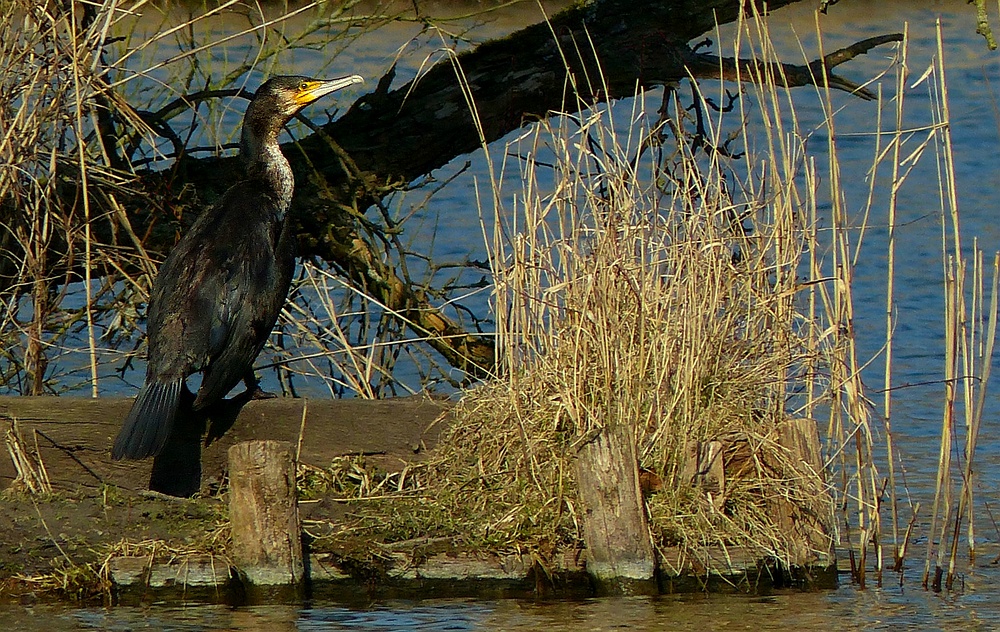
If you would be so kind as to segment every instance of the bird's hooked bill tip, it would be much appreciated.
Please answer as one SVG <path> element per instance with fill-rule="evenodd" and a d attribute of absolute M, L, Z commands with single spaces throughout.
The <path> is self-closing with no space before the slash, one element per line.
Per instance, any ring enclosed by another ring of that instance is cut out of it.
<path fill-rule="evenodd" d="M 339 79 L 335 79 L 331 81 L 338 82 L 342 82 L 346 85 L 351 85 L 360 83 L 364 83 L 364 79 L 362 76 L 355 74 L 346 76 Z"/>
<path fill-rule="evenodd" d="M 298 100 L 302 103 L 308 103 L 328 94 L 355 84 L 363 83 L 363 78 L 359 75 L 351 75 L 343 77 L 329 80 L 311 82 L 299 96 Z"/>

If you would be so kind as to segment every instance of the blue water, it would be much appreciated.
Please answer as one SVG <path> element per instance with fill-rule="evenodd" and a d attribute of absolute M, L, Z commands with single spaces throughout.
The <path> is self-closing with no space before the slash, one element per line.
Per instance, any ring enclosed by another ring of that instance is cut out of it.
<path fill-rule="evenodd" d="M 815 593 L 785 593 L 763 596 L 680 595 L 676 596 L 547 601 L 505 600 L 454 600 L 390 601 L 359 607 L 311 604 L 304 606 L 268 606 L 235 608 L 213 605 L 156 605 L 144 608 L 87 608 L 72 610 L 54 606 L 14 607 L 0 613 L 0 625 L 9 630 L 44 630 L 52 632 L 75 630 L 161 630 L 167 632 L 197 632 L 213 630 L 240 630 L 269 632 L 362 630 L 372 632 L 518 631 L 579 632 L 618 630 L 650 631 L 673 630 L 812 630 L 853 629 L 990 630 L 1000 626 L 1000 612 L 986 591 L 939 595 L 921 590 L 875 589 L 860 592 L 848 587 L 836 591 Z"/>

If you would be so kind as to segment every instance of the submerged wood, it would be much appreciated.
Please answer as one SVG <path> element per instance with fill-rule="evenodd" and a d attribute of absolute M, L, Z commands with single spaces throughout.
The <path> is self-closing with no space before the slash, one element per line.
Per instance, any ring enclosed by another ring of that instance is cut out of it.
<path fill-rule="evenodd" d="M 302 530 L 298 508 L 294 457 L 291 443 L 275 441 L 246 441 L 229 448 L 230 527 L 232 540 L 229 549 L 230 555 L 239 572 L 254 586 L 301 584 L 304 577 Z"/>
<path fill-rule="evenodd" d="M 307 565 L 309 581 L 314 591 L 330 587 L 345 594 L 355 590 L 367 591 L 385 589 L 398 594 L 419 594 L 480 595 L 484 589 L 493 595 L 593 595 L 593 581 L 577 551 L 558 552 L 542 568 L 534 555 L 461 552 L 426 555 L 420 550 L 407 552 L 376 550 L 379 568 L 359 567 L 357 560 L 344 560 L 326 553 L 311 554 Z M 750 551 L 731 547 L 725 550 L 714 548 L 692 555 L 672 546 L 659 552 L 661 574 L 656 583 L 645 585 L 660 593 L 687 592 L 754 592 L 776 587 L 832 588 L 836 586 L 838 569 L 833 567 L 807 569 L 794 572 L 766 564 Z M 152 560 L 147 556 L 125 556 L 113 558 L 107 565 L 111 580 L 120 590 L 146 592 L 159 590 L 208 588 L 223 590 L 233 583 L 228 558 L 202 554 L 194 554 L 167 560 Z"/>

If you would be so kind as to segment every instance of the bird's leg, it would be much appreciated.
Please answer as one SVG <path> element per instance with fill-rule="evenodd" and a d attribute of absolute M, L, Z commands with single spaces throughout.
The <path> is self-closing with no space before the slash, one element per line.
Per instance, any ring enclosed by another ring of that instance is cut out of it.
<path fill-rule="evenodd" d="M 252 369 L 244 376 L 243 380 L 246 387 L 246 392 L 251 400 L 270 399 L 277 398 L 276 394 L 265 391 L 260 387 L 260 380 Z"/>
<path fill-rule="evenodd" d="M 190 392 L 185 382 L 181 395 L 180 409 L 175 421 L 174 427 L 161 453 L 154 457 L 149 482 L 150 492 L 157 492 L 173 497 L 188 498 L 200 491 L 202 474 L 201 451 L 201 441 L 206 429 L 207 419 L 204 411 L 196 411 L 191 408 L 196 396 Z"/>

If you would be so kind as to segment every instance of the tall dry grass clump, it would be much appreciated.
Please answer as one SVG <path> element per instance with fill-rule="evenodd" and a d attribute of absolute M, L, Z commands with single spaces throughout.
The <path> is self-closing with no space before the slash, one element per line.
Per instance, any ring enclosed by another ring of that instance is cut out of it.
<path fill-rule="evenodd" d="M 116 21 L 115 10 L 99 15 L 91 5 L 12 1 L 0 6 L 0 27 L 6 35 L 0 41 L 0 59 L 5 70 L 0 76 L 0 273 L 0 297 L 5 307 L 0 328 L 4 335 L 0 349 L 4 371 L 0 383 L 19 383 L 18 391 L 33 394 L 45 392 L 49 361 L 62 351 L 60 334 L 72 329 L 87 340 L 87 374 L 96 387 L 96 337 L 93 324 L 96 295 L 109 289 L 91 283 L 103 267 L 93 243 L 91 205 L 87 186 L 96 181 L 116 180 L 107 162 L 99 160 L 99 144 L 87 140 L 111 114 L 109 99 L 94 98 L 100 91 L 98 52 L 111 24 Z M 73 282 L 83 281 L 82 299 L 65 312 L 60 306 Z M 61 202 L 59 193 L 76 186 L 82 195 L 69 204 Z M 23 295 L 31 298 L 27 305 L 18 304 Z"/>
<path fill-rule="evenodd" d="M 786 559 L 791 537 L 768 511 L 774 497 L 812 504 L 832 513 L 831 497 L 819 476 L 803 477 L 775 433 L 789 415 L 789 399 L 813 385 L 814 406 L 827 390 L 815 384 L 832 346 L 814 340 L 797 274 L 807 266 L 804 255 L 815 239 L 814 191 L 801 191 L 816 183 L 798 178 L 805 167 L 802 139 L 773 130 L 779 147 L 764 155 L 731 155 L 717 111 L 700 95 L 694 105 L 707 118 L 699 126 L 669 89 L 659 117 L 649 112 L 641 95 L 631 111 L 603 106 L 540 122 L 508 148 L 510 159 L 500 171 L 518 170 L 510 179 L 499 177 L 493 194 L 498 203 L 493 225 L 487 225 L 494 273 L 498 345 L 504 376 L 466 393 L 429 479 L 440 514 L 466 536 L 496 544 L 579 545 L 582 540 L 573 464 L 580 447 L 608 428 L 625 428 L 636 440 L 656 543 L 694 553 L 708 546 L 739 547 Z M 690 471 L 695 454 L 711 442 L 719 440 L 727 473 L 724 489 L 696 484 Z M 765 97 L 776 103 L 780 94 L 772 85 Z M 521 190 L 508 194 L 511 180 L 521 184 Z"/>
<path fill-rule="evenodd" d="M 572 485 L 571 463 L 580 444 L 603 428 L 624 427 L 634 434 L 642 466 L 663 481 L 648 502 L 650 517 L 661 544 L 746 546 L 780 555 L 784 536 L 764 512 L 764 497 L 789 493 L 790 481 L 769 465 L 782 461 L 774 430 L 785 418 L 790 380 L 812 353 L 801 336 L 795 303 L 795 275 L 807 242 L 808 217 L 779 190 L 788 183 L 779 163 L 748 161 L 742 165 L 764 170 L 744 174 L 741 185 L 731 185 L 734 164 L 719 150 L 692 152 L 689 135 L 671 136 L 670 122 L 637 110 L 628 117 L 637 124 L 626 139 L 616 134 L 611 112 L 603 108 L 540 126 L 521 142 L 523 192 L 500 214 L 493 235 L 499 333 L 509 379 L 467 396 L 464 405 L 470 417 L 492 419 L 476 430 L 474 444 L 504 460 L 494 471 L 520 472 L 528 481 Z M 702 493 L 681 476 L 690 452 L 700 443 L 723 438 L 750 447 L 753 455 L 745 465 L 753 474 L 727 481 L 727 489 Z M 573 517 L 573 503 L 552 509 Z M 718 131 L 706 146 L 723 147 Z M 752 191 L 752 197 L 733 196 L 732 190 Z M 725 503 L 712 502 L 711 494 L 724 495 Z"/>
<path fill-rule="evenodd" d="M 787 513 L 839 515 L 829 531 L 805 546 L 847 546 L 854 578 L 864 587 L 868 571 L 881 584 L 885 561 L 883 510 L 891 520 L 893 567 L 899 571 L 920 519 L 920 503 L 899 507 L 905 483 L 897 478 L 890 420 L 894 389 L 891 345 L 899 322 L 894 295 L 896 198 L 925 155 L 938 164 L 945 356 L 941 455 L 924 571 L 925 586 L 936 556 L 935 586 L 951 586 L 962 528 L 974 557 L 973 465 L 995 341 L 998 267 L 976 246 L 969 255 L 962 246 L 941 45 L 936 62 L 915 85 L 907 79 L 905 43 L 886 74 L 896 80 L 892 102 L 879 100 L 866 183 L 842 181 L 835 101 L 822 84 L 815 91 L 823 115 L 812 129 L 800 124 L 763 19 L 741 24 L 734 48 L 761 63 L 740 68 L 747 88 L 726 116 L 724 88 L 710 100 L 702 83 L 688 105 L 669 87 L 655 116 L 638 97 L 632 109 L 576 103 L 579 112 L 536 124 L 508 147 L 505 160 L 493 185 L 494 219 L 484 223 L 494 275 L 498 346 L 504 374 L 465 395 L 435 464 L 430 464 L 425 495 L 402 520 L 417 534 L 421 528 L 489 544 L 542 551 L 583 542 L 573 459 L 601 431 L 625 428 L 637 445 L 653 539 L 664 554 L 676 547 L 690 558 L 719 547 L 787 561 L 801 558 L 802 534 L 788 528 Z M 856 300 L 854 278 L 865 236 L 880 223 L 889 228 L 882 419 L 875 413 L 861 375 L 868 363 L 856 341 Z M 778 436 L 790 419 L 823 439 L 822 462 L 804 469 Z M 907 126 L 905 91 L 925 83 L 931 106 L 918 111 L 930 124 Z M 698 471 L 699 455 L 720 450 L 724 485 Z M 882 190 L 888 191 L 888 222 L 878 205 Z M 884 437 L 890 463 L 882 462 L 880 440 Z M 848 203 L 848 192 L 862 198 L 860 207 Z"/>
<path fill-rule="evenodd" d="M 484 224 L 494 275 L 498 346 L 503 375 L 465 394 L 435 462 L 428 465 L 424 496 L 399 503 L 377 522 L 395 535 L 459 535 L 465 542 L 542 551 L 582 545 L 581 508 L 576 489 L 574 458 L 600 432 L 623 429 L 635 439 L 655 545 L 698 558 L 711 547 L 789 562 L 801 558 L 802 534 L 788 528 L 787 511 L 831 516 L 835 500 L 861 557 L 880 540 L 880 478 L 874 457 L 872 419 L 864 393 L 852 326 L 852 280 L 859 232 L 838 189 L 825 200 L 823 186 L 840 186 L 830 95 L 818 88 L 827 118 L 819 128 L 829 139 L 822 162 L 806 150 L 812 131 L 801 129 L 788 90 L 765 62 L 777 61 L 762 20 L 740 28 L 760 66 L 744 69 L 749 87 L 740 98 L 729 98 L 721 82 L 711 100 L 697 87 L 691 103 L 682 103 L 675 88 L 667 88 L 655 115 L 639 95 L 632 107 L 576 104 L 577 112 L 538 122 L 508 147 L 490 192 L 496 211 Z M 792 419 L 826 438 L 824 460 L 806 467 L 781 441 L 778 431 Z M 834 525 L 804 546 L 828 551 L 840 535 Z M 723 474 L 708 476 L 699 457 L 713 452 Z M 820 232 L 820 204 L 832 205 L 832 225 Z M 837 486 L 828 484 L 827 466 L 838 467 Z"/>

